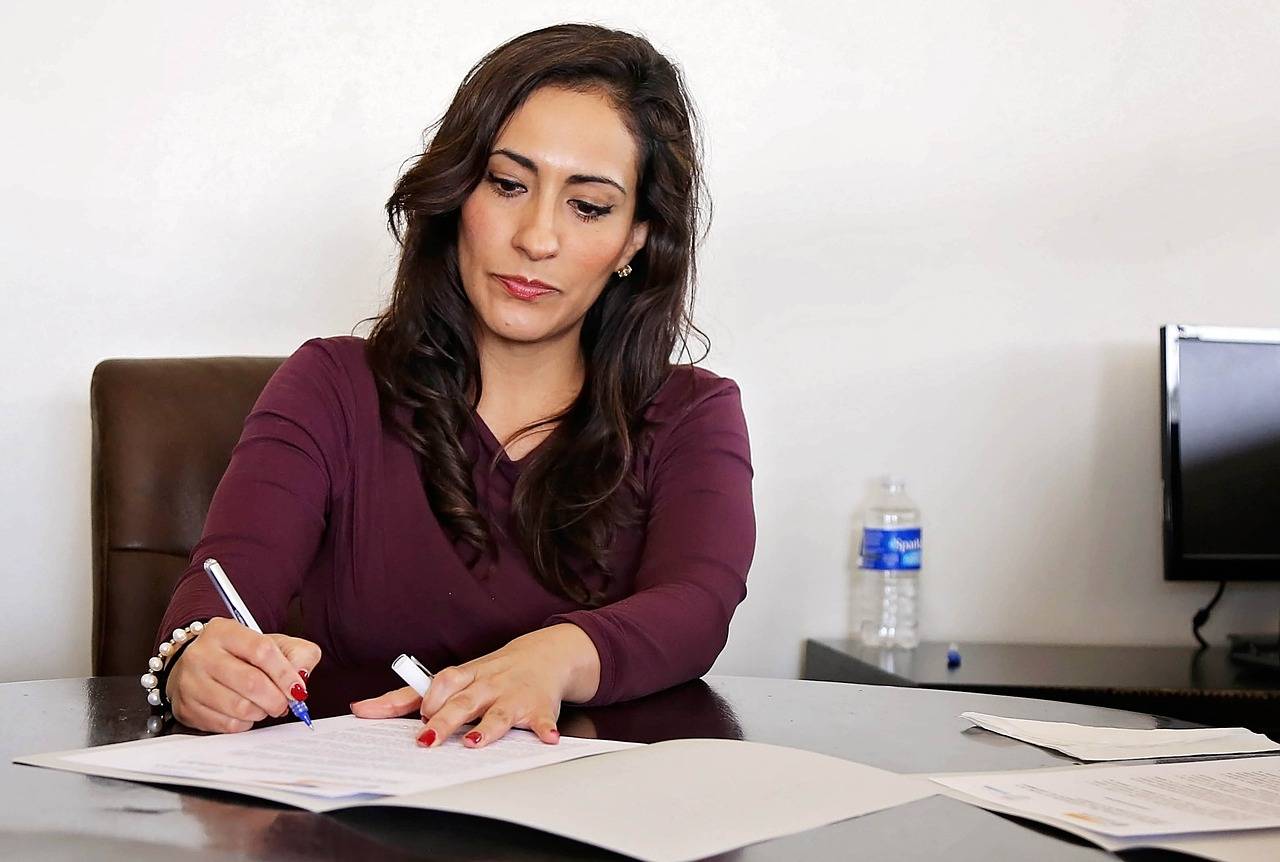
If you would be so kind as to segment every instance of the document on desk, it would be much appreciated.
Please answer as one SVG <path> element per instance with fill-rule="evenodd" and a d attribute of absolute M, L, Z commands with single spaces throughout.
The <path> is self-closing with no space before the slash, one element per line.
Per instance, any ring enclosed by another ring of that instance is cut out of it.
<path fill-rule="evenodd" d="M 104 746 L 68 756 L 73 762 L 163 776 L 192 778 L 281 789 L 327 798 L 341 798 L 368 794 L 386 796 L 439 788 L 635 746 L 631 743 L 564 737 L 558 745 L 548 746 L 527 730 L 514 730 L 483 749 L 467 749 L 457 735 L 433 750 L 415 745 L 422 728 L 421 720 L 403 719 L 372 721 L 347 716 L 314 721 L 314 732 L 294 722 L 242 734 L 163 737 L 146 746 Z"/>
<path fill-rule="evenodd" d="M 1158 764 L 1092 766 L 1036 771 L 932 776 L 934 781 L 959 793 L 974 804 L 994 803 L 1005 811 L 1046 823 L 1071 825 L 1108 836 L 1126 838 L 1280 828 L 1280 757 L 1255 757 Z"/>
<path fill-rule="evenodd" d="M 566 737 L 552 747 L 519 730 L 484 748 L 468 749 L 456 737 L 429 751 L 415 745 L 421 722 L 407 719 L 367 720 L 346 716 L 315 721 L 314 733 L 295 723 L 222 736 L 167 736 L 88 749 L 18 758 L 20 763 L 124 779 L 226 790 L 321 812 L 365 806 L 395 806 L 461 813 L 509 821 L 610 849 L 650 862 L 685 862 L 925 798 L 939 792 L 932 782 L 808 751 L 732 740 L 681 740 L 648 745 Z"/>
<path fill-rule="evenodd" d="M 938 792 L 928 781 L 813 752 L 758 743 L 718 739 L 691 739 L 668 741 L 444 790 L 387 800 L 387 804 L 430 808 L 492 817 L 541 829 L 651 862 L 689 862 L 765 840 L 799 832 L 926 798 Z"/>
<path fill-rule="evenodd" d="M 1280 744 L 1244 728 L 1145 729 L 1098 727 L 1059 722 L 1007 718 L 975 712 L 965 712 L 960 716 L 987 730 L 1088 761 L 1107 761 L 1259 753 L 1280 751 Z"/>

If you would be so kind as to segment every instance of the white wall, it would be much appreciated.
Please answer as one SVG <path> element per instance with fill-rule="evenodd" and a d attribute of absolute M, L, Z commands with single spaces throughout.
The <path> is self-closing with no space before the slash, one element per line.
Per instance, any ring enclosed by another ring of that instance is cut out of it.
<path fill-rule="evenodd" d="M 1157 326 L 1168 321 L 1280 326 L 1280 51 L 1280 20 L 1272 3 L 686 3 L 426 4 L 406 2 L 266 4 L 6 4 L 1 11 L 0 328 L 0 680 L 89 672 L 89 373 L 102 357 L 289 352 L 308 336 L 344 332 L 380 306 L 394 262 L 380 212 L 397 172 L 472 62 L 505 38 L 559 20 L 593 20 L 643 32 L 682 64 L 706 122 L 716 220 L 704 254 L 700 317 L 716 343 L 707 366 L 741 381 L 754 444 L 759 543 L 750 589 L 719 671 L 791 676 L 803 637 L 841 631 L 849 522 L 869 477 L 888 468 L 905 473 L 927 516 L 924 634 L 937 638 L 1118 643 L 1187 643 L 1189 618 L 1210 587 L 1160 580 Z M 1208 630 L 1214 637 L 1275 622 L 1280 587 L 1231 586 Z"/>

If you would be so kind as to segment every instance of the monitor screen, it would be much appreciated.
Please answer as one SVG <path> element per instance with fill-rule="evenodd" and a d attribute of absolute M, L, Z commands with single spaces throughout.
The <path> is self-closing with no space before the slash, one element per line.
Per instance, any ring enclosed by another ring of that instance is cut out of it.
<path fill-rule="evenodd" d="M 1280 579 L 1280 330 L 1254 330 L 1170 325 L 1162 330 L 1164 353 L 1164 480 L 1165 576 L 1169 579 L 1237 580 Z"/>

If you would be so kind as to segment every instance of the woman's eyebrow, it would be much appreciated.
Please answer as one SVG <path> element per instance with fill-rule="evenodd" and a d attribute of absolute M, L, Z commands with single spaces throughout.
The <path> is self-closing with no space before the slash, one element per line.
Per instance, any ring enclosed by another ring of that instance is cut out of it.
<path fill-rule="evenodd" d="M 603 176 L 583 174 L 573 174 L 567 180 L 567 184 L 592 183 L 608 184 L 616 188 L 625 195 L 626 191 L 624 187 L 613 179 Z M 504 148 L 500 148 L 493 151 L 490 155 L 504 155 L 531 172 L 536 176 L 539 172 L 536 163 L 531 159 L 519 153 Z"/>

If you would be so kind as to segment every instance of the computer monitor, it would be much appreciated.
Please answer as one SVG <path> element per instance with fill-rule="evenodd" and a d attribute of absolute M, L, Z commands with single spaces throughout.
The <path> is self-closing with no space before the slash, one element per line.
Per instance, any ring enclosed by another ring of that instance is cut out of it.
<path fill-rule="evenodd" d="M 1164 575 L 1167 580 L 1280 580 L 1280 330 L 1180 325 L 1162 326 L 1163 504 Z"/>

